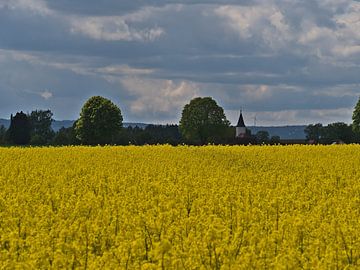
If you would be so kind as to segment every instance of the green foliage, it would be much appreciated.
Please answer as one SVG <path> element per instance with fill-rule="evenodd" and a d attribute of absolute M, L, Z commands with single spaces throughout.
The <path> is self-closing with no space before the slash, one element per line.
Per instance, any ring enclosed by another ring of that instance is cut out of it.
<path fill-rule="evenodd" d="M 128 144 L 137 145 L 144 145 L 149 144 L 147 145 L 163 144 L 178 145 L 182 143 L 182 138 L 179 129 L 178 125 L 149 125 L 144 128 L 134 127 L 129 126 L 128 128 L 122 130 L 117 137 L 115 143 L 119 145 L 130 145 Z"/>
<path fill-rule="evenodd" d="M 151 144 L 166 144 L 177 145 L 181 143 L 182 139 L 181 134 L 177 125 L 148 125 L 144 130 L 145 133 L 149 134 L 150 138 L 148 142 L 146 143 Z"/>
<path fill-rule="evenodd" d="M 226 137 L 227 128 L 228 128 L 230 124 L 225 115 L 222 107 L 218 106 L 216 102 L 210 97 L 205 97 L 203 98 L 199 97 L 190 101 L 183 109 L 179 127 L 183 137 L 191 143 L 199 144 L 214 143 L 218 142 L 222 140 Z"/>
<path fill-rule="evenodd" d="M 323 125 L 320 123 L 318 123 L 313 125 L 314 124 L 309 125 L 306 127 L 304 132 L 305 132 L 307 140 L 309 141 L 320 142 L 321 137 L 323 130 Z"/>
<path fill-rule="evenodd" d="M 257 143 L 264 144 L 269 143 L 270 139 L 270 136 L 268 131 L 261 131 L 263 130 L 256 132 L 256 137 Z"/>
<path fill-rule="evenodd" d="M 360 135 L 360 97 L 354 109 L 352 118 L 353 122 L 352 124 L 352 128 L 355 134 Z"/>
<path fill-rule="evenodd" d="M 354 134 L 351 126 L 341 122 L 340 122 L 330 124 L 329 125 L 322 129 L 322 137 L 321 139 L 322 143 L 326 143 L 327 144 L 335 142 L 341 141 L 345 143 L 350 143 L 354 141 Z"/>
<path fill-rule="evenodd" d="M 49 110 L 35 110 L 34 112 L 33 110 L 29 116 L 30 123 L 31 125 L 31 139 L 30 143 L 33 145 L 46 145 L 50 143 L 55 134 L 51 127 L 53 113 Z"/>
<path fill-rule="evenodd" d="M 280 144 L 281 140 L 280 136 L 275 136 L 277 135 L 273 136 L 270 138 L 270 144 Z"/>
<path fill-rule="evenodd" d="M 313 141 L 318 143 L 327 144 L 336 143 L 334 142 L 352 143 L 357 141 L 358 135 L 354 133 L 352 125 L 348 125 L 342 122 L 335 122 L 337 123 L 332 123 L 326 126 L 319 123 L 314 125 L 308 125 L 305 130 L 306 136 L 309 141 Z"/>
<path fill-rule="evenodd" d="M 7 132 L 7 135 L 9 142 L 18 145 L 25 145 L 29 143 L 31 138 L 31 126 L 30 121 L 27 115 L 21 111 L 20 114 L 18 111 L 15 116 L 11 116 L 11 121 L 10 126 Z"/>
<path fill-rule="evenodd" d="M 123 118 L 120 109 L 113 103 L 109 100 L 105 98 L 98 96 L 94 96 L 89 99 L 84 105 L 81 111 L 80 116 L 75 126 L 75 132 L 77 139 L 79 139 L 82 144 L 90 145 L 94 145 L 101 144 L 101 145 L 114 143 L 113 142 L 116 136 L 121 130 Z"/>
<path fill-rule="evenodd" d="M 64 128 L 63 126 L 55 135 L 52 143 L 53 145 L 60 146 L 75 145 L 79 144 L 79 142 L 76 138 L 74 127 Z"/>
<path fill-rule="evenodd" d="M 6 129 L 2 124 L 0 127 L 0 145 L 5 145 L 6 143 Z"/>

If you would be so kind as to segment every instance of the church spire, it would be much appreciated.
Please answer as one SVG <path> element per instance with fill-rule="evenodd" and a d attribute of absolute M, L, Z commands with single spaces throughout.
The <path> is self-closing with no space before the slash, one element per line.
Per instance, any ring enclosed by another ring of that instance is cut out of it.
<path fill-rule="evenodd" d="M 242 113 L 242 110 L 240 110 L 240 114 L 238 122 L 236 127 L 246 127 L 244 121 Z"/>

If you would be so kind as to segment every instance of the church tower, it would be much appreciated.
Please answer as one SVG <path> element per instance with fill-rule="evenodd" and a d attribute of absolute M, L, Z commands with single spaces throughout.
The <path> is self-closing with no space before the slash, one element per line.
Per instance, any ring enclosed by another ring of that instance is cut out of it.
<path fill-rule="evenodd" d="M 240 110 L 240 114 L 238 122 L 236 128 L 236 138 L 242 138 L 246 137 L 246 128 L 243 117 L 242 112 L 242 110 Z"/>

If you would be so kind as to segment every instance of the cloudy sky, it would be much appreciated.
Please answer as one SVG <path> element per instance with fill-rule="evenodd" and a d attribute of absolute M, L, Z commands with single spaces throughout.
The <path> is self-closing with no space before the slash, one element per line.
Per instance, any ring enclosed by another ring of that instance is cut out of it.
<path fill-rule="evenodd" d="M 236 124 L 239 108 L 243 107 L 246 124 L 252 125 L 256 115 L 258 125 L 277 125 L 306 124 L 319 122 L 326 123 L 339 121 L 350 122 L 353 108 L 360 95 L 360 1 L 336 0 L 137 0 L 0 0 L 0 118 L 8 118 L 11 113 L 36 109 L 52 109 L 55 119 L 76 119 L 84 102 L 93 95 L 100 95 L 109 98 L 121 108 L 125 121 L 153 123 L 178 123 L 183 106 L 196 96 L 211 96 L 223 107 L 229 120 Z"/>

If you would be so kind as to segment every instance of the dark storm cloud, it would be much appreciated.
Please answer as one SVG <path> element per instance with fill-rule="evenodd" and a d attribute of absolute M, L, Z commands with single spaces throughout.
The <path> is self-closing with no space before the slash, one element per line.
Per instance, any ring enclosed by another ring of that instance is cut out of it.
<path fill-rule="evenodd" d="M 62 20 L 55 18 L 51 19 L 43 16 L 36 16 L 23 10 L 18 11 L 14 10 L 0 9 L 0 25 L 4 26 L 0 28 L 0 44 L 1 48 L 15 49 L 17 50 L 54 51 L 58 50 L 65 51 L 68 45 L 66 42 L 68 29 Z"/>
<path fill-rule="evenodd" d="M 77 116 L 82 103 L 91 95 L 102 94 L 112 99 L 122 107 L 126 119 L 136 121 L 160 122 L 177 121 L 183 105 L 196 95 L 212 95 L 228 110 L 237 110 L 240 105 L 251 111 L 271 111 L 275 113 L 290 110 L 296 111 L 307 110 L 324 110 L 329 116 L 331 111 L 352 107 L 360 90 L 360 39 L 359 26 L 360 3 L 356 1 L 334 0 L 287 1 L 283 0 L 232 1 L 220 0 L 188 1 L 184 0 L 150 1 L 86 0 L 73 1 L 67 0 L 48 1 L 40 0 L 4 0 L 0 5 L 0 68 L 4 70 L 0 76 L 0 95 L 6 99 L 0 99 L 0 118 L 19 108 L 50 107 L 58 118 L 73 118 Z M 321 121 L 322 113 L 314 114 Z"/>
<path fill-rule="evenodd" d="M 190 0 L 119 0 L 79 0 L 75 1 L 71 0 L 48 0 L 47 2 L 49 7 L 55 10 L 66 13 L 78 14 L 95 15 L 120 15 L 135 11 L 145 6 L 162 7 L 166 5 L 173 4 L 191 5 L 208 4 L 214 4 L 219 5 L 223 4 L 246 5 L 253 4 L 254 1 L 248 0 L 196 0 L 198 1 Z"/>

